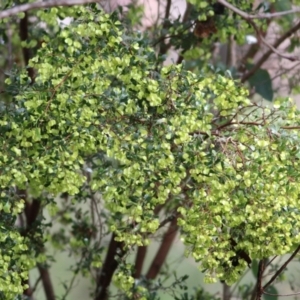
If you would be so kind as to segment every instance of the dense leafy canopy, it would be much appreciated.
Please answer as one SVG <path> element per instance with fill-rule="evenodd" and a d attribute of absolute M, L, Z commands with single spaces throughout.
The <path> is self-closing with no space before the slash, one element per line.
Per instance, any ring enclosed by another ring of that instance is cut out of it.
<path fill-rule="evenodd" d="M 205 272 L 208 281 L 212 282 L 219 278 L 230 284 L 235 282 L 247 266 L 247 259 L 235 256 L 240 250 L 252 259 L 260 259 L 293 251 L 300 241 L 299 186 L 300 172 L 299 132 L 300 120 L 299 113 L 289 99 L 278 100 L 272 109 L 248 100 L 248 91 L 229 76 L 203 73 L 196 74 L 186 70 L 183 64 L 158 67 L 156 54 L 141 34 L 128 34 L 115 15 L 104 14 L 95 7 L 70 9 L 74 19 L 70 25 L 58 31 L 55 38 L 46 38 L 29 65 L 38 71 L 34 83 L 25 70 L 6 79 L 7 89 L 14 98 L 10 103 L 1 106 L 0 117 L 2 153 L 0 158 L 1 212 L 0 240 L 2 244 L 0 258 L 1 271 L 0 290 L 6 299 L 12 299 L 23 291 L 27 273 L 34 264 L 45 259 L 44 254 L 15 228 L 15 216 L 22 211 L 25 202 L 13 192 L 27 189 L 33 198 L 42 198 L 45 205 L 53 208 L 60 193 L 67 193 L 74 196 L 74 203 L 86 185 L 86 169 L 92 166 L 91 187 L 93 191 L 101 193 L 108 215 L 109 231 L 115 233 L 117 240 L 130 250 L 133 246 L 149 245 L 150 237 L 162 226 L 156 208 L 164 204 L 167 219 L 178 218 L 182 239 L 187 247 L 187 254 L 191 254 Z M 134 282 L 128 267 L 116 274 L 114 280 L 129 296 Z M 73 249 L 86 249 L 86 239 L 71 240 Z M 94 255 L 90 262 L 96 266 L 101 266 L 100 256 Z M 36 232 L 35 240 L 47 239 Z M 58 8 L 51 11 L 56 16 Z M 54 29 L 56 24 L 53 16 Z"/>

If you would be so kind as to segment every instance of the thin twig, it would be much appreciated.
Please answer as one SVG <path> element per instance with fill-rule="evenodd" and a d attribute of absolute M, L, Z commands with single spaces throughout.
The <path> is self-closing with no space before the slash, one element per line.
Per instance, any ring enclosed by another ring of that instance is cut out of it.
<path fill-rule="evenodd" d="M 280 275 L 289 263 L 297 254 L 300 250 L 300 244 L 290 257 L 278 270 L 267 283 L 263 286 L 263 290 L 265 290 L 268 286 L 272 284 L 276 278 Z"/>
<path fill-rule="evenodd" d="M 146 275 L 147 280 L 148 279 L 155 279 L 159 272 L 167 256 L 175 238 L 179 227 L 178 228 L 177 222 L 177 218 L 174 218 L 171 222 L 169 227 L 165 234 L 160 246 L 158 250 Z"/>
<path fill-rule="evenodd" d="M 134 277 L 136 278 L 140 278 L 142 271 L 146 255 L 148 246 L 139 246 L 137 252 L 135 263 L 135 270 Z M 159 215 L 160 211 L 162 210 L 164 205 L 157 205 L 154 210 L 154 215 Z M 169 197 L 167 201 L 171 200 L 170 199 Z"/>
<path fill-rule="evenodd" d="M 41 264 L 37 264 L 38 269 L 40 274 L 44 290 L 45 295 L 47 300 L 55 300 L 56 298 L 54 291 L 54 288 L 50 277 L 50 273 L 48 267 L 44 266 Z"/>
<path fill-rule="evenodd" d="M 240 64 L 239 70 L 240 72 L 246 63 L 247 63 L 248 59 L 254 58 L 255 54 L 256 55 L 260 48 L 258 44 L 259 43 L 254 43 L 256 44 L 252 44 L 248 50 L 242 58 Z M 262 36 L 265 37 L 267 33 L 268 28 L 272 21 L 272 19 L 268 19 L 266 22 L 267 28 L 262 32 L 261 33 Z M 274 10 L 274 5 L 271 5 L 270 8 L 273 13 Z"/>
<path fill-rule="evenodd" d="M 63 300 L 67 299 L 67 297 L 71 290 L 74 284 L 75 280 L 79 273 L 80 272 L 74 272 L 72 279 L 71 278 L 70 283 L 61 299 Z M 82 263 L 84 259 L 84 254 L 82 253 L 80 260 L 78 266 L 79 264 L 78 270 L 80 266 L 80 269 L 82 264 Z"/>
<path fill-rule="evenodd" d="M 124 242 L 115 241 L 116 235 L 117 234 L 113 233 L 110 242 L 104 263 L 98 278 L 96 286 L 96 293 L 95 300 L 102 300 L 107 299 L 108 295 L 108 289 L 111 283 L 113 275 L 119 264 L 118 260 L 126 254 L 127 250 L 124 246 Z"/>
<path fill-rule="evenodd" d="M 22 42 L 27 42 L 29 37 L 28 30 L 28 16 L 27 12 L 25 12 L 25 16 L 20 20 L 19 25 L 19 35 Z M 27 68 L 27 72 L 29 77 L 31 80 L 31 84 L 33 84 L 35 75 L 34 74 L 34 70 L 33 68 L 28 66 L 30 58 L 31 58 L 31 52 L 29 48 L 23 45 L 22 50 L 25 67 Z"/>
<path fill-rule="evenodd" d="M 184 13 L 182 22 L 183 24 L 187 22 L 188 22 L 188 20 L 190 16 L 192 9 L 192 5 L 188 2 L 187 1 L 187 5 L 185 13 Z M 181 54 L 180 52 L 176 63 L 177 64 L 178 64 L 182 63 L 183 59 L 183 53 L 181 50 Z M 194 24 L 193 22 L 188 28 L 191 28 Z"/>
<path fill-rule="evenodd" d="M 241 10 L 224 0 L 217 0 L 217 2 L 218 2 L 245 19 L 249 20 L 258 19 L 266 19 L 275 18 L 290 14 L 299 13 L 300 13 L 300 9 L 299 7 L 289 10 L 280 12 L 272 13 L 258 13 L 254 15 L 250 14 L 247 13 Z"/>
<path fill-rule="evenodd" d="M 299 295 L 300 293 L 300 292 L 287 294 L 273 294 L 265 292 L 262 293 L 268 295 L 273 296 L 277 296 L 275 297 L 280 296 L 278 297 L 285 296 L 290 296 Z"/>
<path fill-rule="evenodd" d="M 223 283 L 223 300 L 229 300 L 231 299 L 231 295 L 230 286 L 229 286 L 225 283 Z"/>
<path fill-rule="evenodd" d="M 233 11 L 247 21 L 254 29 L 257 35 L 261 42 L 265 45 L 274 53 L 275 53 L 283 58 L 287 59 L 291 61 L 295 61 L 299 60 L 299 57 L 292 55 L 288 54 L 284 54 L 280 52 L 272 45 L 267 41 L 264 38 L 260 33 L 260 31 L 253 19 L 255 19 L 253 15 L 250 15 L 230 4 L 226 1 L 222 0 L 217 1 L 222 4 L 228 8 Z M 272 14 L 266 14 L 268 15 L 272 15 L 273 18 L 275 13 Z M 299 11 L 300 13 L 300 8 Z"/>
<path fill-rule="evenodd" d="M 168 19 L 169 19 L 170 13 L 171 8 L 172 0 L 167 0 L 167 3 L 165 13 L 165 20 Z"/>
<path fill-rule="evenodd" d="M 257 62 L 254 67 L 242 77 L 241 81 L 242 83 L 249 79 L 262 65 L 271 55 L 273 52 L 271 49 L 265 53 Z M 288 38 L 298 30 L 300 29 L 300 22 L 299 22 L 295 25 L 279 38 L 272 46 L 274 48 L 276 48 Z"/>
<path fill-rule="evenodd" d="M 165 14 L 163 22 L 162 28 L 166 30 L 167 28 L 168 30 L 168 23 L 170 15 L 171 6 L 172 2 L 172 0 L 167 0 L 167 6 L 166 4 Z M 160 43 L 159 55 L 163 55 L 167 53 L 167 52 L 170 48 L 171 47 L 171 43 L 167 43 L 166 44 L 165 39 L 162 39 Z"/>
<path fill-rule="evenodd" d="M 280 52 L 273 46 L 269 43 L 260 35 L 260 39 L 270 50 L 279 56 L 283 58 L 287 59 L 291 61 L 297 61 L 299 60 L 299 56 L 292 55 L 288 54 L 285 54 Z M 259 34 L 257 27 L 256 28 L 256 32 Z M 255 29 L 255 26 L 253 26 L 254 27 Z M 252 24 L 254 25 L 254 23 Z"/>
<path fill-rule="evenodd" d="M 263 259 L 259 261 L 257 275 L 257 282 L 256 291 L 257 295 L 256 295 L 259 300 L 261 299 L 261 296 L 263 292 L 262 286 L 262 282 L 263 274 L 265 270 L 265 260 Z"/>
<path fill-rule="evenodd" d="M 42 279 L 41 274 L 36 281 L 32 289 L 32 295 L 36 290 L 37 288 L 39 283 Z"/>
<path fill-rule="evenodd" d="M 163 227 L 168 223 L 172 221 L 173 219 L 177 217 L 177 216 L 172 214 L 172 215 L 163 220 L 160 224 L 158 228 L 159 229 Z"/>
<path fill-rule="evenodd" d="M 245 277 L 249 271 L 251 269 L 249 268 L 242 274 L 244 275 L 240 276 L 238 280 L 234 285 L 231 290 L 231 296 L 232 296 L 237 288 L 238 286 L 239 288 L 240 283 Z"/>
<path fill-rule="evenodd" d="M 93 3 L 97 3 L 100 1 L 94 0 L 49 0 L 47 1 L 42 1 L 31 3 L 29 3 L 17 6 L 1 11 L 0 12 L 0 19 L 10 17 L 19 13 L 24 12 L 31 10 L 45 8 L 49 8 L 59 6 L 71 6 L 88 4 Z"/>
<path fill-rule="evenodd" d="M 271 264 L 277 257 L 277 255 L 276 255 L 267 263 L 266 267 L 268 267 L 270 264 L 271 266 Z"/>

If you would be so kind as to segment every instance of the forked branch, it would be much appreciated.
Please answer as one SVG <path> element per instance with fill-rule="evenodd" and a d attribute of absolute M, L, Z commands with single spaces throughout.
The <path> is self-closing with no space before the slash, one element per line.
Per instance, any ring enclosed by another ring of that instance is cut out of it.
<path fill-rule="evenodd" d="M 46 1 L 40 1 L 31 3 L 27 3 L 22 5 L 15 6 L 15 7 L 0 11 L 0 19 L 1 19 L 13 16 L 17 14 L 31 10 L 45 8 L 49 8 L 59 6 L 71 6 L 88 4 L 93 3 L 99 3 L 99 1 L 95 0 L 50 0 Z"/>

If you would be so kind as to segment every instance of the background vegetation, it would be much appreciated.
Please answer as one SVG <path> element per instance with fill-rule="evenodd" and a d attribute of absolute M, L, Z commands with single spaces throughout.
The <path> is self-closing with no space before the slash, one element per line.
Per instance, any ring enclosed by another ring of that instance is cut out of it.
<path fill-rule="evenodd" d="M 47 299 L 74 299 L 77 281 L 85 276 L 89 289 L 85 299 L 162 299 L 167 294 L 174 299 L 276 299 L 281 295 L 277 283 L 288 282 L 290 289 L 284 296 L 297 297 L 299 288 L 292 278 L 284 275 L 291 261 L 297 262 L 300 248 L 299 165 L 299 139 L 300 117 L 294 102 L 299 92 L 299 1 L 210 1 L 131 3 L 101 2 L 86 0 L 70 0 L 35 2 L 1 1 L 0 22 L 0 94 L 0 138 L 2 149 L 0 157 L 0 243 L 0 299 L 38 299 L 37 292 L 41 286 Z M 169 252 L 184 247 L 186 256 L 199 266 L 199 280 L 194 289 L 190 288 L 189 279 L 192 269 L 178 276 L 176 266 L 165 262 Z M 71 275 L 58 287 L 53 284 L 51 269 L 58 255 L 69 255 Z M 205 284 L 221 281 L 223 292 L 205 292 Z"/>

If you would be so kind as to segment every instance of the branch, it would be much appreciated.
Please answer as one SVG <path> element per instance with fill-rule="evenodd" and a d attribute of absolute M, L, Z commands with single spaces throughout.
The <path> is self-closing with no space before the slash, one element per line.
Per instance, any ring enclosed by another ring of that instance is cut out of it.
<path fill-rule="evenodd" d="M 229 3 L 225 0 L 217 0 L 217 2 L 223 5 L 232 11 L 239 15 L 243 18 L 247 20 L 260 19 L 266 19 L 275 18 L 290 14 L 296 13 L 300 13 L 300 7 L 298 8 L 293 8 L 295 9 L 280 12 L 272 13 L 259 13 L 255 15 L 249 14 L 241 10 Z"/>
<path fill-rule="evenodd" d="M 265 270 L 265 262 L 263 258 L 262 260 L 260 260 L 258 265 L 257 280 L 256 291 L 256 295 L 257 299 L 261 299 L 261 296 L 263 292 L 262 287 L 262 282 L 263 274 Z"/>
<path fill-rule="evenodd" d="M 168 19 L 169 19 L 171 6 L 172 2 L 172 0 L 167 0 L 167 4 L 165 14 L 165 20 Z"/>
<path fill-rule="evenodd" d="M 38 285 L 42 278 L 41 275 L 40 275 L 36 281 L 32 289 L 32 294 L 35 292 L 38 286 Z"/>
<path fill-rule="evenodd" d="M 54 300 L 56 299 L 53 286 L 50 275 L 49 271 L 48 266 L 40 264 L 37 264 L 40 275 L 42 282 L 44 290 L 45 295 L 47 300 Z"/>
<path fill-rule="evenodd" d="M 67 297 L 69 294 L 74 284 L 75 280 L 79 273 L 80 269 L 81 268 L 83 264 L 84 256 L 85 251 L 82 251 L 81 256 L 79 263 L 78 263 L 75 271 L 74 272 L 72 279 L 71 279 L 68 288 L 67 286 L 64 294 L 61 299 L 63 300 L 67 299 Z"/>
<path fill-rule="evenodd" d="M 44 265 L 38 263 L 37 266 L 39 271 L 43 286 L 45 295 L 47 300 L 54 300 L 55 298 L 54 288 L 51 279 L 49 271 L 48 266 Z M 33 199 L 32 204 L 27 201 L 25 203 L 25 210 L 24 210 L 27 222 L 27 228 L 25 234 L 26 235 L 28 234 L 37 218 L 41 208 L 41 201 L 36 199 Z"/>
<path fill-rule="evenodd" d="M 1 11 L 0 12 L 0 19 L 10 17 L 19 13 L 24 12 L 35 9 L 48 8 L 58 6 L 69 6 L 82 5 L 92 3 L 97 3 L 100 1 L 94 0 L 48 0 L 50 1 L 29 3 L 17 6 Z"/>
<path fill-rule="evenodd" d="M 31 57 L 31 53 L 29 48 L 25 47 L 22 47 L 22 49 L 25 67 L 27 68 L 28 77 L 29 76 L 31 80 L 31 84 L 35 83 L 34 82 L 34 70 L 32 67 L 28 67 L 29 61 Z M 20 21 L 19 26 L 19 33 L 21 41 L 25 41 L 25 43 L 28 39 L 28 15 L 26 12 L 25 15 Z"/>
<path fill-rule="evenodd" d="M 222 299 L 225 300 L 230 300 L 231 298 L 231 293 L 230 286 L 229 286 L 225 283 L 221 284 L 223 285 L 223 295 Z"/>
<path fill-rule="evenodd" d="M 188 1 L 187 4 L 186 10 L 183 17 L 183 23 L 186 23 L 188 20 L 190 16 L 192 10 L 192 6 Z M 183 57 L 183 52 L 180 52 L 176 64 L 181 64 L 184 58 Z M 194 24 L 193 22 L 192 24 Z"/>
<path fill-rule="evenodd" d="M 103 300 L 108 299 L 108 289 L 111 283 L 112 278 L 114 273 L 118 266 L 118 259 L 122 258 L 125 254 L 127 250 L 125 249 L 124 244 L 125 243 L 121 242 L 115 241 L 116 235 L 112 234 L 110 242 L 104 263 L 100 274 L 97 281 L 96 294 L 95 300 Z"/>
<path fill-rule="evenodd" d="M 139 246 L 137 252 L 135 263 L 134 279 L 135 278 L 140 278 L 141 276 L 142 271 L 147 251 L 148 246 Z M 154 210 L 154 214 L 157 216 L 164 206 L 165 205 L 157 205 Z"/>
<path fill-rule="evenodd" d="M 135 264 L 134 278 L 138 279 L 139 278 L 141 277 L 142 270 L 146 255 L 147 251 L 147 246 L 139 246 L 138 249 L 136 257 Z"/>
<path fill-rule="evenodd" d="M 25 205 L 24 212 L 26 219 L 27 226 L 23 230 L 22 235 L 25 237 L 29 235 L 31 230 L 34 230 L 34 224 L 36 221 L 40 212 L 41 208 L 41 201 L 37 199 L 33 199 L 31 203 L 28 200 L 28 195 L 26 190 L 17 189 L 17 193 L 20 198 L 25 199 Z M 44 289 L 45 295 L 47 300 L 55 300 L 55 295 L 53 286 L 49 272 L 48 267 L 42 265 L 38 263 L 37 266 L 39 270 L 40 274 L 40 278 L 41 278 Z M 31 290 L 32 294 L 35 290 Z M 25 291 L 28 293 L 31 291 Z M 29 280 L 28 283 L 29 285 Z"/>
<path fill-rule="evenodd" d="M 159 272 L 164 262 L 175 238 L 178 230 L 177 219 L 178 218 L 174 218 L 170 224 L 170 225 L 164 236 L 161 244 L 160 247 L 157 252 L 155 258 L 154 258 L 146 276 L 147 279 L 155 279 Z"/>
<path fill-rule="evenodd" d="M 298 295 L 300 294 L 300 292 L 287 294 L 273 294 L 265 292 L 262 293 L 266 295 L 275 296 L 276 298 L 279 297 L 283 297 L 283 296 L 287 297 L 290 296 L 288 297 Z"/>
<path fill-rule="evenodd" d="M 267 42 L 264 38 L 260 33 L 259 29 L 256 24 L 256 23 L 252 20 L 256 18 L 256 16 L 262 15 L 267 16 L 274 17 L 279 13 L 265 14 L 250 15 L 232 5 L 226 1 L 224 0 L 218 0 L 218 2 L 222 4 L 228 8 L 233 11 L 247 21 L 254 29 L 257 35 L 262 42 L 273 52 L 282 57 L 291 61 L 296 61 L 300 58 L 293 55 L 285 54 L 280 53 L 274 46 Z M 297 10 L 298 9 L 294 9 L 293 12 Z M 298 10 L 299 10 L 300 13 L 300 7 Z"/>
<path fill-rule="evenodd" d="M 274 281 L 284 270 L 289 263 L 297 254 L 300 250 L 300 244 L 290 257 L 277 271 L 273 276 L 263 287 L 263 293 L 265 289 L 274 282 Z"/>
<path fill-rule="evenodd" d="M 241 82 L 243 83 L 251 77 L 262 65 L 271 55 L 273 52 L 271 49 L 265 53 L 258 61 L 252 69 L 242 77 Z M 300 22 L 299 22 L 295 25 L 278 39 L 272 46 L 273 48 L 277 48 L 280 44 L 288 38 L 298 30 L 300 29 Z"/>
<path fill-rule="evenodd" d="M 172 1 L 173 0 L 167 0 L 167 3 L 165 12 L 165 16 L 163 22 L 163 29 L 168 29 L 168 20 L 170 16 L 170 12 Z M 165 41 L 165 39 L 163 39 L 160 44 L 159 55 L 163 55 L 167 53 L 167 52 L 170 48 L 171 47 L 171 43 L 166 44 Z"/>
<path fill-rule="evenodd" d="M 284 54 L 280 52 L 274 47 L 269 43 L 260 35 L 259 36 L 260 40 L 273 52 L 277 54 L 279 56 L 283 58 L 287 59 L 291 61 L 298 61 L 299 59 L 299 57 L 294 55 L 286 54 Z M 254 23 L 252 24 L 257 33 L 259 34 L 259 33 L 258 29 Z"/>

